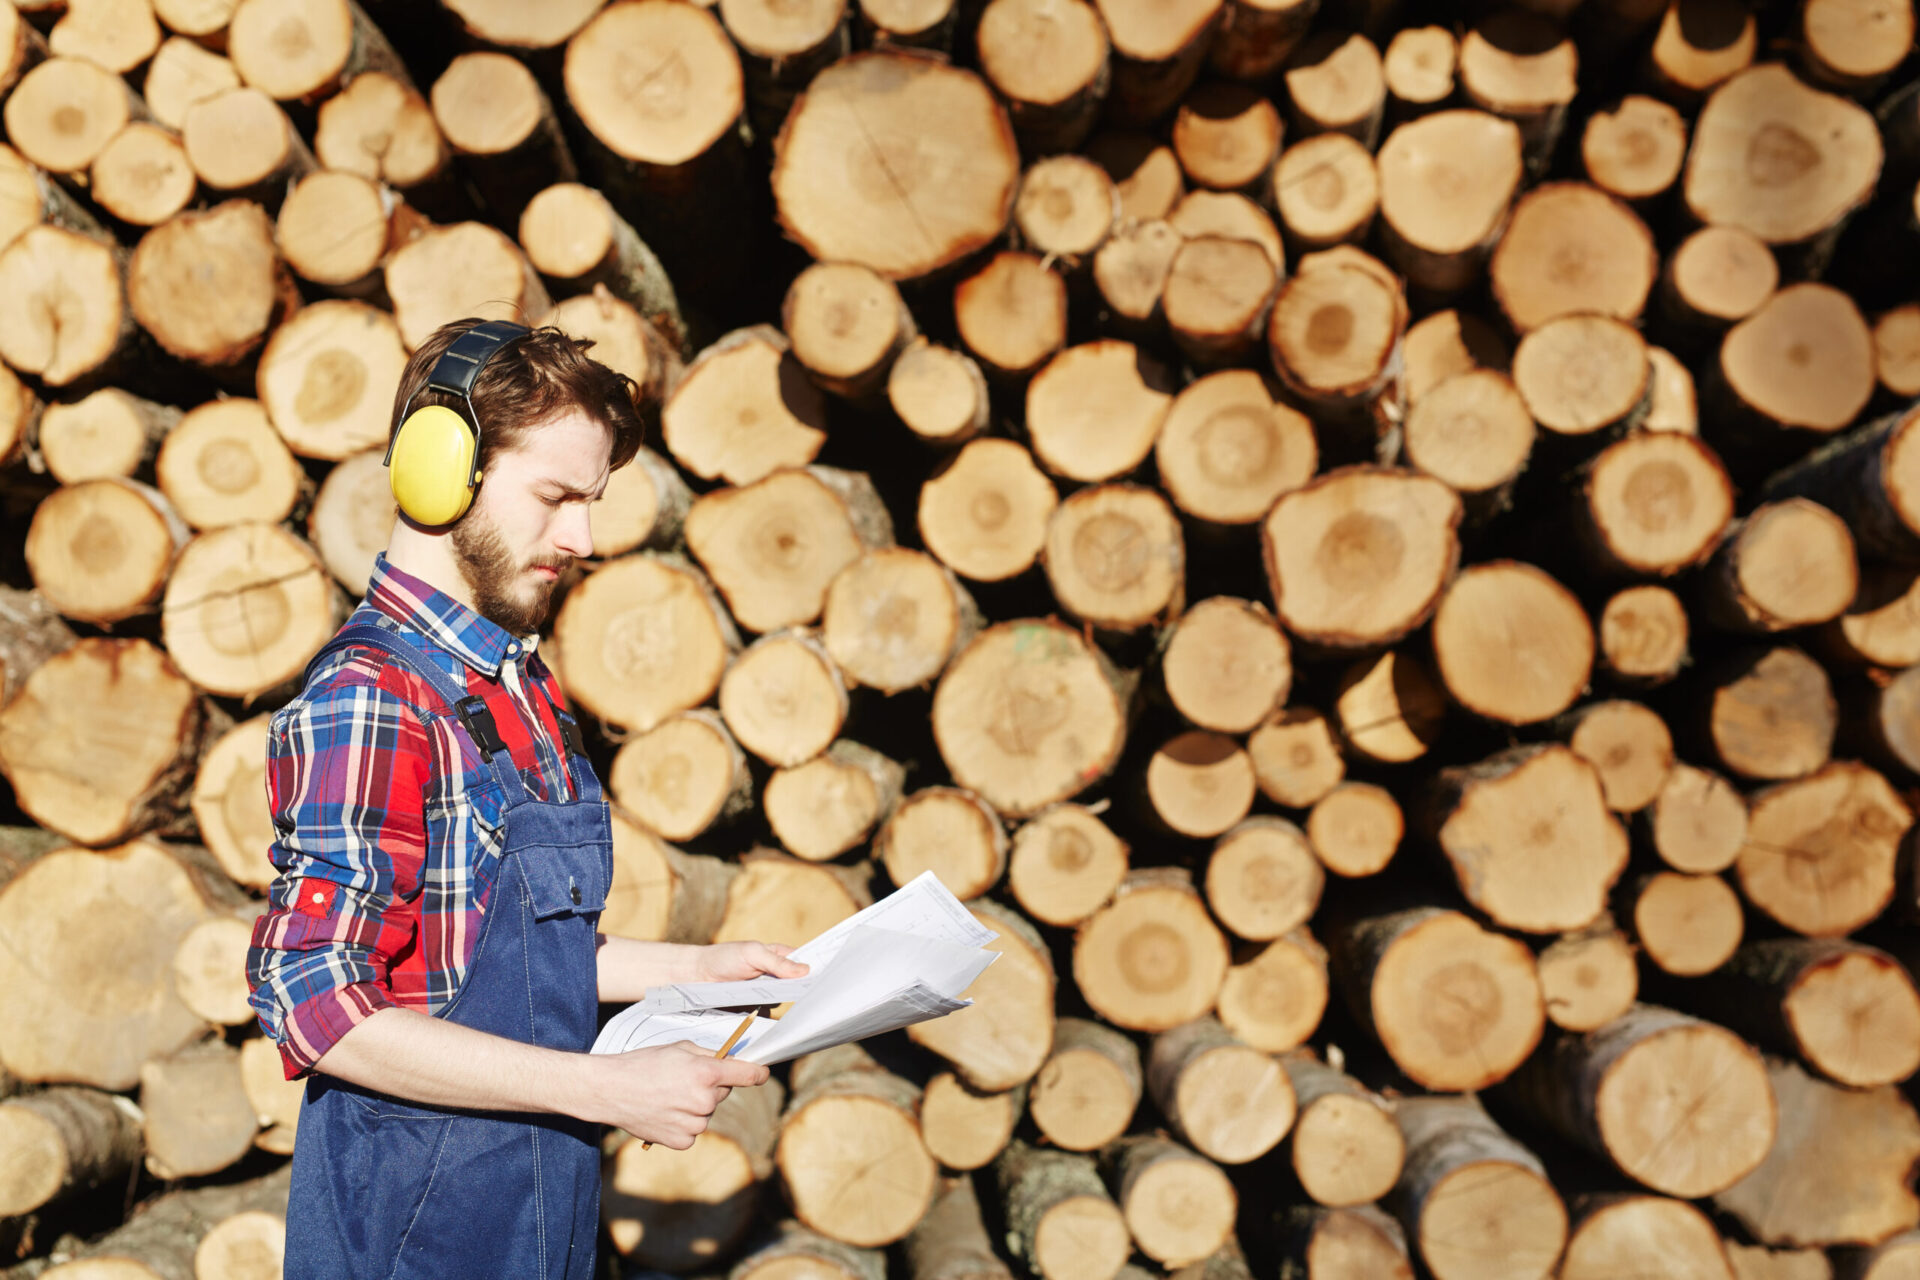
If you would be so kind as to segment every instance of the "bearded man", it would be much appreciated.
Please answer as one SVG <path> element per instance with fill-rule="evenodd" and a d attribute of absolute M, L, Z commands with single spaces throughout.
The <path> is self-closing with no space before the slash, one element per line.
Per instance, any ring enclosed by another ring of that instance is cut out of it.
<path fill-rule="evenodd" d="M 730 1088 L 764 1083 L 768 1070 L 678 1045 L 591 1056 L 599 1001 L 635 1001 L 653 984 L 802 975 L 783 947 L 744 942 L 700 948 L 609 937 L 596 929 L 612 876 L 610 818 L 579 730 L 536 646 L 562 570 L 593 551 L 588 510 L 640 444 L 632 385 L 558 331 L 464 320 L 442 327 L 412 354 L 396 394 L 393 431 L 404 436 L 424 405 L 466 411 L 439 424 L 476 437 L 451 474 L 459 510 L 435 527 L 408 516 L 400 446 L 389 452 L 403 506 L 359 609 L 309 667 L 302 693 L 272 718 L 267 772 L 277 872 L 247 960 L 253 1005 L 292 1078 L 306 1077 L 287 1222 L 287 1277 L 453 1276 L 588 1277 L 594 1269 L 603 1124 L 678 1150 L 688 1148 Z"/>

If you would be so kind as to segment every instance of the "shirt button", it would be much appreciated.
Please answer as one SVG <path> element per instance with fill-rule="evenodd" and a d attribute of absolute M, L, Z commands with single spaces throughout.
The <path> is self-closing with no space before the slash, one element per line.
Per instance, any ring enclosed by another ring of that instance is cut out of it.
<path fill-rule="evenodd" d="M 311 895 L 311 901 L 315 903 L 320 903 L 324 901 L 324 896 L 321 892 L 316 892 Z"/>
<path fill-rule="evenodd" d="M 571 886 L 571 898 L 574 905 L 581 905 L 582 897 L 578 884 Z"/>
<path fill-rule="evenodd" d="M 509 644 L 507 651 L 509 655 L 516 655 L 519 651 L 519 647 L 516 642 L 515 644 Z"/>

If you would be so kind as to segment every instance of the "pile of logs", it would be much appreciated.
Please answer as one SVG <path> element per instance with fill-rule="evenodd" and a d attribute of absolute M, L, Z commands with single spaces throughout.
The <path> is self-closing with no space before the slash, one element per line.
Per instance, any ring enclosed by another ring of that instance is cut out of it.
<path fill-rule="evenodd" d="M 6 1276 L 276 1276 L 300 1093 L 252 1022 L 241 959 L 271 871 L 262 764 L 268 718 L 362 590 L 394 516 L 379 456 L 406 353 L 438 324 L 470 313 L 559 325 L 635 381 L 652 431 L 594 513 L 595 558 L 572 574 L 540 648 L 594 728 L 591 748 L 618 806 L 607 931 L 648 939 L 801 941 L 928 869 L 999 935 L 966 1012 L 802 1061 L 729 1100 L 687 1153 L 609 1136 L 602 1250 L 619 1274 L 1078 1280 L 1412 1280 L 1887 1280 L 1920 1274 L 1914 822 L 1920 746 L 1920 92 L 1911 0 L 1527 0 L 1518 7 L 1311 0 L 12 0 L 0 16 L 0 1263 Z"/>

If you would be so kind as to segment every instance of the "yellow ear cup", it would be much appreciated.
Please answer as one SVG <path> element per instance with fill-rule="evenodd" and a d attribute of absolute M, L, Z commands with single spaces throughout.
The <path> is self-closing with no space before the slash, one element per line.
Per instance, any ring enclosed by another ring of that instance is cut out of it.
<path fill-rule="evenodd" d="M 425 526 L 444 526 L 452 523 L 466 512 L 473 496 L 475 432 L 459 413 L 445 406 L 426 406 L 413 411 L 401 425 L 389 455 L 390 486 L 399 508 L 412 520 Z"/>

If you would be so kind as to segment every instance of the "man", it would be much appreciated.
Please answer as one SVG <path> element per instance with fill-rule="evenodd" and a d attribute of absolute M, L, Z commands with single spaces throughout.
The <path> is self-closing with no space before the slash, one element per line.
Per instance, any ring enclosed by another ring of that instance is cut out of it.
<path fill-rule="evenodd" d="M 307 1075 L 288 1217 L 286 1276 L 589 1276 L 598 1232 L 599 1126 L 609 1124 L 673 1149 L 689 1147 L 729 1088 L 764 1083 L 768 1070 L 680 1045 L 590 1056 L 599 1001 L 634 1001 L 652 984 L 803 974 L 784 948 L 752 942 L 693 948 L 607 937 L 595 931 L 612 872 L 609 815 L 574 723 L 535 647 L 562 569 L 592 551 L 588 509 L 640 442 L 630 384 L 556 330 L 467 321 L 443 326 L 412 355 L 397 391 L 390 462 L 402 511 L 357 612 L 310 666 L 304 691 L 273 717 L 267 755 L 277 877 L 247 960 L 255 1007 L 291 1078 Z M 455 498 L 440 527 L 420 524 L 419 484 Z M 469 451 L 444 465 L 440 444 Z"/>

